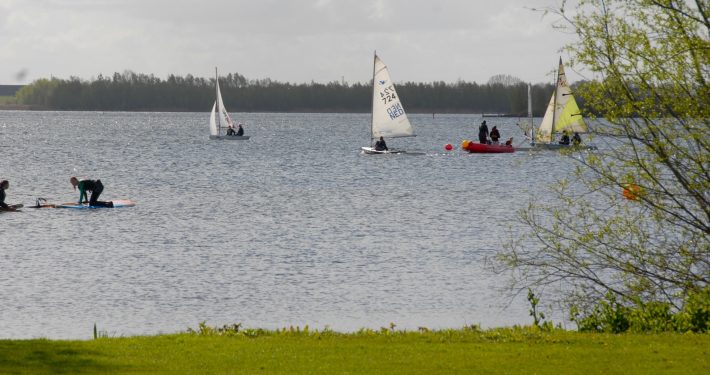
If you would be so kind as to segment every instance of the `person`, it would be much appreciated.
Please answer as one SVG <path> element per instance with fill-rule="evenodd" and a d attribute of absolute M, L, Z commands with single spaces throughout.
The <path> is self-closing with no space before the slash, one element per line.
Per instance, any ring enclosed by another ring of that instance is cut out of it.
<path fill-rule="evenodd" d="M 570 143 L 570 138 L 568 132 L 565 130 L 559 142 L 560 145 L 569 145 Z"/>
<path fill-rule="evenodd" d="M 5 203 L 5 201 L 6 195 L 5 190 L 9 188 L 9 181 L 7 180 L 3 180 L 1 181 L 0 182 L 0 210 L 9 211 L 16 211 L 16 208 Z"/>
<path fill-rule="evenodd" d="M 229 124 L 226 134 L 228 136 L 232 136 L 236 135 L 236 133 L 232 124 Z"/>
<path fill-rule="evenodd" d="M 497 126 L 493 126 L 493 127 L 490 133 L 490 137 L 492 142 L 492 144 L 499 144 L 500 133 L 499 132 L 497 128 Z"/>
<path fill-rule="evenodd" d="M 240 125 L 239 123 L 238 128 L 238 129 L 236 133 L 236 136 L 243 136 L 244 132 L 244 130 L 241 123 Z"/>
<path fill-rule="evenodd" d="M 512 146 L 513 141 L 513 137 L 512 137 L 508 139 L 505 143 L 506 146 Z"/>
<path fill-rule="evenodd" d="M 375 147 L 374 147 L 376 151 L 387 151 L 388 149 L 388 148 L 383 137 L 384 136 L 380 136 L 379 140 L 375 143 Z"/>
<path fill-rule="evenodd" d="M 113 207 L 113 202 L 109 202 L 97 201 L 104 187 L 100 179 L 94 180 L 85 179 L 79 180 L 76 176 L 71 176 L 70 181 L 75 191 L 77 187 L 79 187 L 80 193 L 79 204 L 86 203 L 88 196 L 87 191 L 91 191 L 91 196 L 88 200 L 89 206 Z"/>
<path fill-rule="evenodd" d="M 574 132 L 574 134 L 572 138 L 572 144 L 576 146 L 580 145 L 582 142 L 581 138 L 578 132 Z"/>
<path fill-rule="evenodd" d="M 487 140 L 489 133 L 488 128 L 485 120 L 484 120 L 479 127 L 479 142 L 482 144 L 488 144 L 488 138 Z"/>

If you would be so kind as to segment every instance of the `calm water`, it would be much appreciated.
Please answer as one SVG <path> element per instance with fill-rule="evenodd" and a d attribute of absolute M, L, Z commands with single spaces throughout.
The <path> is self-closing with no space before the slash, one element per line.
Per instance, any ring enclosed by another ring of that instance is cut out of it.
<path fill-rule="evenodd" d="M 477 323 L 489 326 L 529 323 L 526 302 L 520 298 L 511 302 L 496 289 L 508 279 L 485 271 L 483 262 L 524 229 L 516 226 L 515 211 L 554 180 L 555 175 L 573 170 L 573 161 L 554 152 L 472 156 L 457 149 L 462 138 L 474 139 L 480 118 L 475 116 L 417 115 L 409 116 L 419 137 L 388 141 L 390 146 L 425 152 L 422 156 L 360 155 L 359 147 L 369 144 L 369 114 L 235 114 L 253 139 L 241 142 L 209 141 L 207 131 L 208 113 L 0 112 L 0 117 L 0 178 L 11 180 L 7 202 L 32 205 L 38 196 L 57 203 L 79 199 L 67 180 L 73 175 L 101 178 L 105 186 L 102 199 L 133 199 L 138 205 L 132 208 L 92 210 L 33 210 L 0 214 L 0 338 L 89 338 L 94 324 L 113 335 L 145 334 L 185 330 L 203 321 L 213 325 L 241 322 L 248 327 L 276 328 L 293 325 L 350 330 L 387 326 L 391 321 L 406 329 L 456 327 Z M 504 138 L 523 139 L 514 119 L 488 119 L 489 125 L 498 125 Z M 443 150 L 447 142 L 457 147 L 452 153 Z"/>

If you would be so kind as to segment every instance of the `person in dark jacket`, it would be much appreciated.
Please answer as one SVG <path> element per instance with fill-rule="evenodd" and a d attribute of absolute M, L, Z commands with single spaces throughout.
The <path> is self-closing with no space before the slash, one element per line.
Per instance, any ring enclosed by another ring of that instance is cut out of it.
<path fill-rule="evenodd" d="M 490 137 L 493 145 L 494 144 L 499 144 L 500 134 L 496 126 L 493 126 L 492 130 L 491 128 Z"/>
<path fill-rule="evenodd" d="M 388 149 L 388 148 L 383 137 L 381 136 L 379 140 L 376 142 L 374 147 L 376 151 L 387 151 Z"/>
<path fill-rule="evenodd" d="M 5 201 L 6 195 L 5 190 L 9 188 L 9 181 L 7 180 L 4 180 L 0 181 L 0 210 L 11 211 L 15 211 L 17 210 L 13 207 L 5 203 Z"/>
<path fill-rule="evenodd" d="M 570 138 L 568 132 L 565 130 L 559 142 L 560 145 L 569 145 L 570 143 Z"/>
<path fill-rule="evenodd" d="M 574 134 L 572 138 L 572 144 L 576 146 L 580 145 L 582 142 L 582 140 L 578 132 L 574 132 Z"/>
<path fill-rule="evenodd" d="M 489 131 L 485 119 L 481 124 L 479 128 L 479 142 L 482 144 L 488 144 L 488 139 Z"/>
<path fill-rule="evenodd" d="M 244 130 L 241 123 L 240 125 L 239 123 L 238 128 L 238 130 L 236 132 L 236 136 L 243 136 L 244 132 Z"/>
<path fill-rule="evenodd" d="M 88 202 L 90 206 L 104 207 L 113 207 L 113 202 L 109 202 L 97 201 L 104 187 L 100 179 L 94 180 L 85 179 L 79 180 L 76 176 L 71 176 L 70 181 L 75 191 L 78 186 L 80 193 L 79 204 L 83 203 L 87 203 L 88 191 L 92 192 L 89 200 L 88 198 Z"/>

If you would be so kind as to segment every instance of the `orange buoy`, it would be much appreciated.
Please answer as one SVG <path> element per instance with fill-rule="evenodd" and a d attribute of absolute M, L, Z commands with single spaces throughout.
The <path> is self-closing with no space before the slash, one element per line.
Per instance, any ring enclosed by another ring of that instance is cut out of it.
<path fill-rule="evenodd" d="M 454 148 L 453 147 L 451 144 L 446 144 L 445 146 L 445 150 L 450 151 Z"/>
<path fill-rule="evenodd" d="M 469 140 L 463 140 L 461 144 L 462 151 L 463 150 L 468 150 L 469 145 L 471 141 Z"/>
<path fill-rule="evenodd" d="M 631 200 L 638 200 L 643 193 L 643 189 L 639 186 L 635 184 L 625 184 L 623 190 L 622 189 L 622 194 L 626 199 Z"/>

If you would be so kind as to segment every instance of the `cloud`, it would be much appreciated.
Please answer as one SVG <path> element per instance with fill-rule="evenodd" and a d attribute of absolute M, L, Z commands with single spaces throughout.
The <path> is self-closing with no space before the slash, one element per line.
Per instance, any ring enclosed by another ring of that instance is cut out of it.
<path fill-rule="evenodd" d="M 372 51 L 377 50 L 390 67 L 395 81 L 453 81 L 461 79 L 485 82 L 493 74 L 511 74 L 528 81 L 549 81 L 545 74 L 555 67 L 559 48 L 570 38 L 553 31 L 551 21 L 525 8 L 540 5 L 533 0 L 499 0 L 491 3 L 466 0 L 411 1 L 403 0 L 238 0 L 230 1 L 204 0 L 199 2 L 182 0 L 46 0 L 38 1 L 0 0 L 0 34 L 6 42 L 0 53 L 0 82 L 11 79 L 20 68 L 28 68 L 27 80 L 50 76 L 86 78 L 128 70 L 165 77 L 169 74 L 191 74 L 208 77 L 216 65 L 224 72 L 238 72 L 250 78 L 267 78 L 296 82 L 345 80 L 363 82 L 370 79 Z"/>

